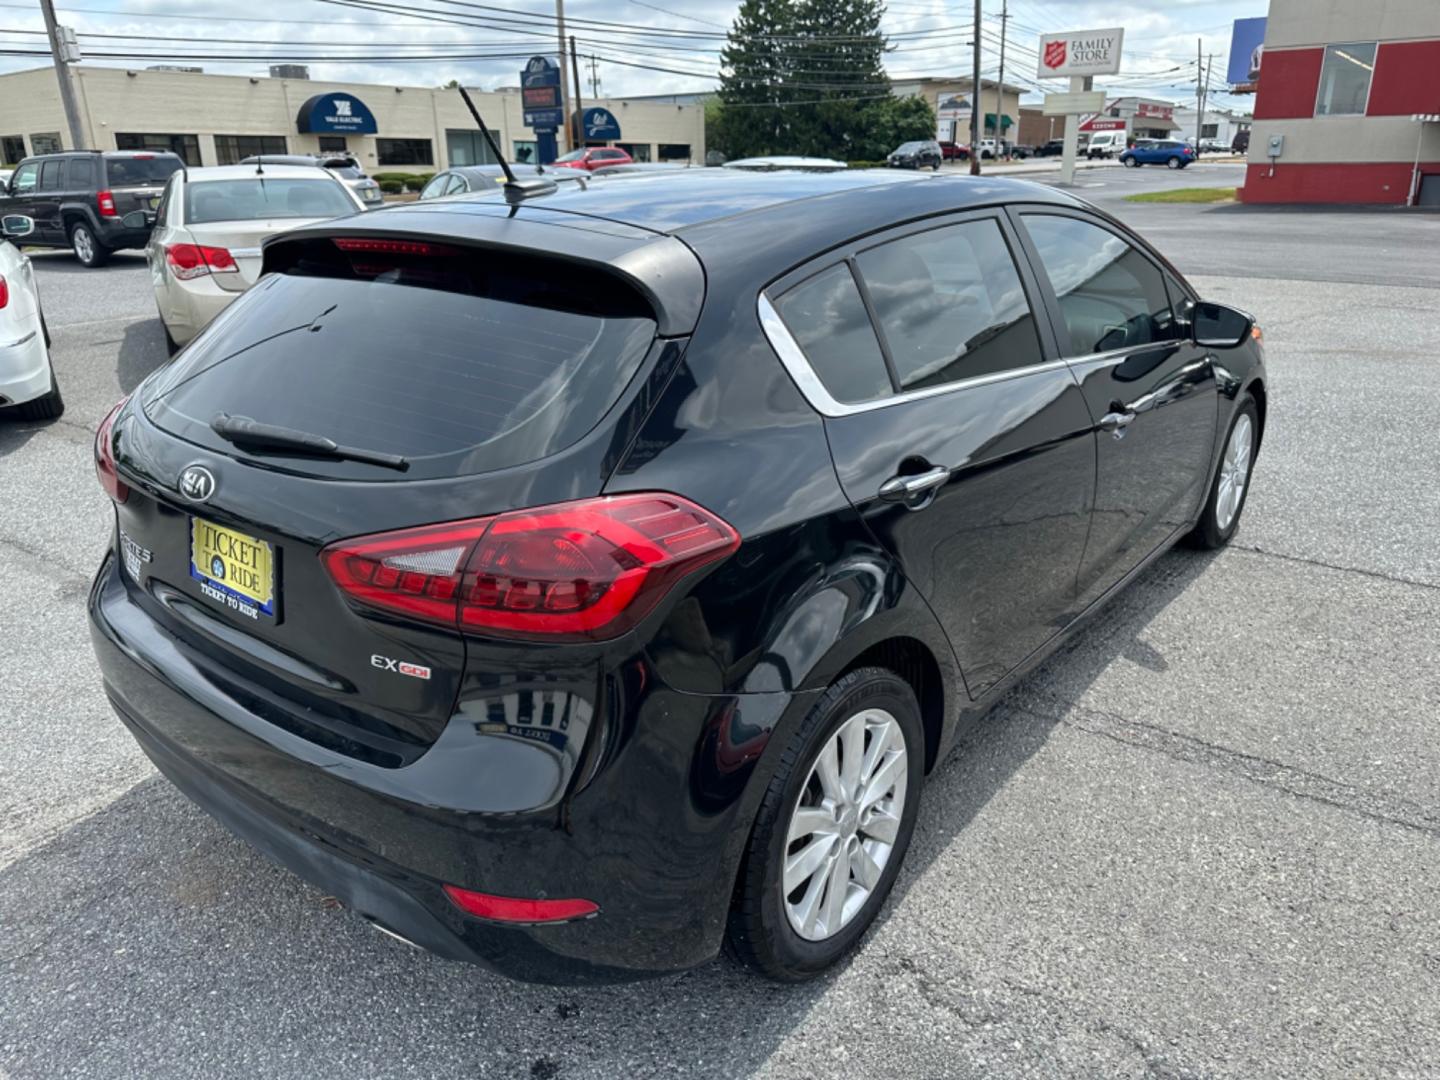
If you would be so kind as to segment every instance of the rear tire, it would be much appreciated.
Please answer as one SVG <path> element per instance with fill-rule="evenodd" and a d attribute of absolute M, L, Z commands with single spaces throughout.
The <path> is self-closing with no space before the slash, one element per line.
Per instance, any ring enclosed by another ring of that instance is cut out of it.
<path fill-rule="evenodd" d="M 762 799 L 740 869 L 727 932 L 728 948 L 744 963 L 776 981 L 799 982 L 819 975 L 853 949 L 881 908 L 896 879 L 914 829 L 924 768 L 925 739 L 918 704 L 910 686 L 889 670 L 869 666 L 849 673 L 831 686 L 810 711 L 787 747 Z"/>
<path fill-rule="evenodd" d="M 1212 550 L 1226 546 L 1236 533 L 1249 491 L 1260 433 L 1257 406 L 1252 396 L 1246 394 L 1237 410 L 1226 435 L 1221 461 L 1199 521 L 1188 537 L 1192 545 L 1203 549 Z"/>
<path fill-rule="evenodd" d="M 54 420 L 62 416 L 64 411 L 63 398 L 52 365 L 52 390 L 42 397 L 21 404 L 16 407 L 16 414 L 21 420 L 32 421 Z"/>
<path fill-rule="evenodd" d="M 70 233 L 71 246 L 79 262 L 88 268 L 97 268 L 103 266 L 109 259 L 110 251 L 103 246 L 95 236 L 89 225 L 83 222 L 78 222 L 72 226 Z"/>

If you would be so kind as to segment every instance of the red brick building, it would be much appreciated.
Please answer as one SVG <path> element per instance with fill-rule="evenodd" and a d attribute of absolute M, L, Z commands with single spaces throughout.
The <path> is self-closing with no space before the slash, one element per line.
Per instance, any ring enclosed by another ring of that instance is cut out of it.
<path fill-rule="evenodd" d="M 1347 203 L 1440 205 L 1440 0 L 1270 0 L 1242 202 L 1251 203 Z M 1284 140 L 1277 155 L 1271 139 L 1277 136 Z"/>

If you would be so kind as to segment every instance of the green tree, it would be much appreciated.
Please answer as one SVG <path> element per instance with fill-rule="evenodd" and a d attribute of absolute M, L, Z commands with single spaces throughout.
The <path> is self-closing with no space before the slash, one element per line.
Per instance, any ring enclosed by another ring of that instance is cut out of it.
<path fill-rule="evenodd" d="M 795 7 L 791 0 L 743 0 L 721 53 L 720 111 L 718 130 L 707 133 L 707 143 L 732 158 L 771 153 L 787 144 L 789 117 L 782 103 L 788 99 L 788 74 L 795 45 Z"/>

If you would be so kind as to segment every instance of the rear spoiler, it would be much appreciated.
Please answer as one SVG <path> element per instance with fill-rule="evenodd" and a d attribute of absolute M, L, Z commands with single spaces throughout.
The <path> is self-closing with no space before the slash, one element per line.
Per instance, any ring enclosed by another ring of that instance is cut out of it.
<path fill-rule="evenodd" d="M 704 299 L 705 275 L 696 254 L 677 238 L 602 219 L 573 217 L 560 221 L 513 215 L 510 207 L 500 203 L 467 202 L 434 207 L 396 207 L 286 231 L 263 241 L 262 275 L 285 266 L 288 249 L 314 239 L 352 236 L 406 239 L 487 250 L 502 259 L 508 254 L 555 261 L 558 272 L 605 274 L 618 279 L 643 296 L 654 312 L 660 337 L 684 336 L 694 331 Z"/>

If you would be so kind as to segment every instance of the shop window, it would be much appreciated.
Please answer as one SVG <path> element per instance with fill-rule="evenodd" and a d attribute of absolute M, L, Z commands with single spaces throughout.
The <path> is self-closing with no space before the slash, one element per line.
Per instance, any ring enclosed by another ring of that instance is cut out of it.
<path fill-rule="evenodd" d="M 650 144 L 626 143 L 622 142 L 615 145 L 619 148 L 627 152 L 635 162 L 651 162 L 651 149 Z M 688 146 L 687 153 L 688 158 Z"/>
<path fill-rule="evenodd" d="M 1335 115 L 1363 115 L 1366 109 L 1377 49 L 1376 42 L 1327 46 L 1324 55 L 1315 112 L 1316 116 Z"/>
<path fill-rule="evenodd" d="M 1213 124 L 1205 124 L 1201 126 L 1200 134 L 1200 138 L 1205 139 L 1213 139 L 1218 137 L 1218 132 L 1219 126 L 1217 122 Z"/>
<path fill-rule="evenodd" d="M 216 135 L 214 139 L 216 147 L 217 163 L 221 165 L 237 164 L 247 157 L 261 155 L 282 155 L 288 152 L 285 136 L 223 135 Z"/>
<path fill-rule="evenodd" d="M 381 165 L 432 165 L 434 160 L 431 140 L 426 139 L 376 138 L 377 161 Z"/>
<path fill-rule="evenodd" d="M 61 138 L 58 132 L 51 133 L 39 133 L 31 135 L 31 144 L 34 155 L 48 154 L 61 152 L 62 148 Z"/>
<path fill-rule="evenodd" d="M 349 152 L 345 136 L 322 135 L 318 137 L 319 150 L 323 153 L 340 153 Z"/>
<path fill-rule="evenodd" d="M 691 155 L 691 148 L 689 144 L 668 144 L 660 143 L 658 147 L 658 160 L 662 162 L 689 162 Z"/>
<path fill-rule="evenodd" d="M 17 135 L 0 136 L 0 163 L 11 165 L 17 164 L 26 157 L 25 145 L 23 136 Z"/>
<path fill-rule="evenodd" d="M 446 134 L 448 164 L 452 167 L 498 163 L 483 135 L 477 131 L 447 129 Z M 429 156 L 429 142 L 424 140 L 378 140 L 381 142 L 424 143 L 426 156 L 421 163 L 430 164 L 431 160 Z"/>
<path fill-rule="evenodd" d="M 198 136 L 191 134 L 127 133 L 115 133 L 117 150 L 172 152 L 179 156 L 187 166 L 196 167 L 203 165 L 199 149 Z"/>
<path fill-rule="evenodd" d="M 518 163 L 525 164 L 535 163 L 538 161 L 537 155 L 538 151 L 536 142 L 532 140 L 513 140 L 512 145 L 513 160 Z"/>

